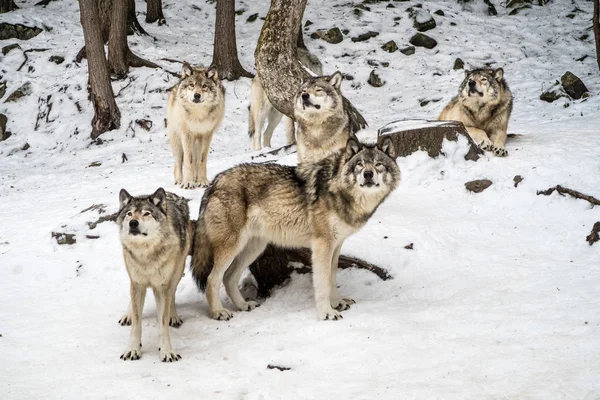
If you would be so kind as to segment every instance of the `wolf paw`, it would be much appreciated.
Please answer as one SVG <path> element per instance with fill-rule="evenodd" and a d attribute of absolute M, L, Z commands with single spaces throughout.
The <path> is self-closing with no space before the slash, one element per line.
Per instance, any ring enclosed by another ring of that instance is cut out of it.
<path fill-rule="evenodd" d="M 332 308 L 329 310 L 317 313 L 320 320 L 339 320 L 343 319 L 343 316 L 336 311 Z"/>
<path fill-rule="evenodd" d="M 222 320 L 226 321 L 230 320 L 233 316 L 233 314 L 229 311 L 225 309 L 219 309 L 221 310 L 211 311 L 211 318 L 218 320 Z"/>
<path fill-rule="evenodd" d="M 193 189 L 197 187 L 197 184 L 194 182 L 185 182 L 181 183 L 181 188 L 186 189 Z"/>
<path fill-rule="evenodd" d="M 493 143 L 491 141 L 487 140 L 488 141 L 482 141 L 479 145 L 480 148 L 485 151 L 493 151 L 494 147 Z"/>
<path fill-rule="evenodd" d="M 171 317 L 169 321 L 169 326 L 177 328 L 181 326 L 183 324 L 183 320 L 177 314 L 175 317 Z"/>
<path fill-rule="evenodd" d="M 120 357 L 121 360 L 138 360 L 141 358 L 141 354 L 140 350 L 129 350 L 122 354 Z"/>
<path fill-rule="evenodd" d="M 124 314 L 118 322 L 121 326 L 127 326 L 131 325 L 132 321 L 132 319 L 131 315 L 127 314 Z"/>
<path fill-rule="evenodd" d="M 500 157 L 504 157 L 508 155 L 508 152 L 503 148 L 497 147 L 493 147 L 491 150 L 495 155 Z"/>
<path fill-rule="evenodd" d="M 240 307 L 237 307 L 242 311 L 250 311 L 260 306 L 260 304 L 254 301 L 248 301 L 240 305 Z"/>
<path fill-rule="evenodd" d="M 181 360 L 182 358 L 179 354 L 175 353 L 172 351 L 166 351 L 164 352 L 159 349 L 160 358 L 162 362 L 175 362 Z"/>
<path fill-rule="evenodd" d="M 207 180 L 198 180 L 200 181 L 195 182 L 196 187 L 205 188 L 209 186 L 209 181 Z"/>
<path fill-rule="evenodd" d="M 343 311 L 349 309 L 351 305 L 356 303 L 353 299 L 349 298 L 341 298 L 336 302 L 332 302 L 332 307 L 337 310 L 339 311 Z"/>

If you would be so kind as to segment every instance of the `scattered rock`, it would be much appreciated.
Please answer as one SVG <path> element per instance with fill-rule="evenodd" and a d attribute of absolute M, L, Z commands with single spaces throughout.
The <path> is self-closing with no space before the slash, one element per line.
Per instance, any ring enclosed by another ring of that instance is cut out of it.
<path fill-rule="evenodd" d="M 0 99 L 5 96 L 6 90 L 6 82 L 0 82 Z"/>
<path fill-rule="evenodd" d="M 123 162 L 128 161 L 127 155 L 124 153 L 122 153 L 122 163 L 125 163 Z"/>
<path fill-rule="evenodd" d="M 358 17 L 361 17 L 363 13 L 363 11 L 361 9 L 357 8 L 356 7 L 353 11 L 354 15 Z"/>
<path fill-rule="evenodd" d="M 411 243 L 403 247 L 406 249 L 411 250 L 415 249 L 414 248 L 414 245 L 415 244 Z"/>
<path fill-rule="evenodd" d="M 434 39 L 426 35 L 421 33 L 417 33 L 411 38 L 409 42 L 413 45 L 419 47 L 424 47 L 428 49 L 431 49 L 437 46 L 437 41 Z"/>
<path fill-rule="evenodd" d="M 368 31 L 370 32 L 365 33 L 351 39 L 354 42 L 362 42 L 379 35 L 379 32 L 372 31 Z"/>
<path fill-rule="evenodd" d="M 413 19 L 413 25 L 415 29 L 420 32 L 424 32 L 435 28 L 436 24 L 435 20 L 427 10 L 420 9 L 413 12 L 411 16 Z"/>
<path fill-rule="evenodd" d="M 49 59 L 49 61 L 54 63 L 58 65 L 62 64 L 64 62 L 65 58 L 61 56 L 51 56 Z"/>
<path fill-rule="evenodd" d="M 32 92 L 31 82 L 26 82 L 20 87 L 16 90 L 7 98 L 5 102 L 15 102 L 22 98 L 23 97 L 30 95 Z"/>
<path fill-rule="evenodd" d="M 440 16 L 445 16 L 445 15 L 444 11 L 440 10 L 438 10 L 433 13 Z"/>
<path fill-rule="evenodd" d="M 11 50 L 16 49 L 21 49 L 20 45 L 16 43 L 2 47 L 2 54 L 4 55 L 8 54 Z"/>
<path fill-rule="evenodd" d="M 150 131 L 153 125 L 152 121 L 147 119 L 137 119 L 139 120 L 135 120 L 135 123 L 142 128 L 147 131 Z"/>
<path fill-rule="evenodd" d="M 466 189 L 470 191 L 475 193 L 479 193 L 483 191 L 492 185 L 492 181 L 485 179 L 481 180 L 476 180 L 465 183 L 465 185 Z"/>
<path fill-rule="evenodd" d="M 384 84 L 379 76 L 375 71 L 376 70 L 372 70 L 369 77 L 368 82 L 371 86 L 376 87 L 382 87 Z"/>
<path fill-rule="evenodd" d="M 590 246 L 599 241 L 600 241 L 600 221 L 595 223 L 590 233 L 586 238 L 586 239 Z"/>
<path fill-rule="evenodd" d="M 29 143 L 26 142 L 22 147 L 21 150 L 24 151 L 28 150 L 30 147 Z"/>
<path fill-rule="evenodd" d="M 255 21 L 258 17 L 258 13 L 256 13 L 251 15 L 247 18 L 247 22 L 249 22 L 250 23 Z"/>
<path fill-rule="evenodd" d="M 574 60 L 580 62 L 581 62 L 585 60 L 588 56 L 587 54 L 585 55 L 584 55 Z"/>
<path fill-rule="evenodd" d="M 55 238 L 58 244 L 61 245 L 71 245 L 76 243 L 76 241 L 75 234 L 71 234 L 59 232 L 52 232 L 51 234 L 52 238 Z"/>
<path fill-rule="evenodd" d="M 392 40 L 390 40 L 382 46 L 382 49 L 387 52 L 392 53 L 397 51 L 398 49 L 396 42 Z"/>
<path fill-rule="evenodd" d="M 464 69 L 464 63 L 462 59 L 458 58 L 457 57 L 454 63 L 453 69 L 455 70 Z"/>
<path fill-rule="evenodd" d="M 102 165 L 102 163 L 98 161 L 95 161 L 90 164 L 89 164 L 87 168 L 94 167 L 98 167 Z"/>
<path fill-rule="evenodd" d="M 343 41 L 343 37 L 342 33 L 339 28 L 335 27 L 336 28 L 329 29 L 325 34 L 321 36 L 321 40 L 322 39 L 329 43 L 333 44 L 337 44 Z"/>
<path fill-rule="evenodd" d="M 419 100 L 420 106 L 423 107 L 430 103 L 430 102 L 435 103 L 439 102 L 441 99 L 442 98 L 439 98 L 435 99 L 431 99 L 423 100 Z"/>
<path fill-rule="evenodd" d="M 522 182 L 524 178 L 522 176 L 518 175 L 516 175 L 513 179 L 514 183 L 514 187 L 516 188 L 520 182 Z"/>
<path fill-rule="evenodd" d="M 0 23 L 0 40 L 4 40 L 11 39 L 15 38 L 21 40 L 28 40 L 36 36 L 43 31 L 42 29 L 37 27 L 28 27 L 24 25 L 20 24 L 16 24 Z"/>
<path fill-rule="evenodd" d="M 405 55 L 409 56 L 415 54 L 416 49 L 415 48 L 414 46 L 408 46 L 400 50 L 400 52 Z"/>
<path fill-rule="evenodd" d="M 246 9 L 240 9 L 238 10 L 237 11 L 236 9 L 235 14 L 239 16 L 245 13 L 246 11 Z"/>
<path fill-rule="evenodd" d="M 306 20 L 305 24 L 304 25 L 305 28 L 310 27 L 308 26 L 313 25 L 313 22 L 309 20 Z"/>
<path fill-rule="evenodd" d="M 589 95 L 589 91 L 583 82 L 575 75 L 568 71 L 561 77 L 562 87 L 569 96 L 574 99 L 579 99 L 583 97 L 587 94 Z"/>
<path fill-rule="evenodd" d="M 554 87 L 544 92 L 540 95 L 540 99 L 547 102 L 551 103 L 555 101 L 561 97 L 564 97 L 564 92 L 559 88 L 561 87 Z"/>
<path fill-rule="evenodd" d="M 292 369 L 289 367 L 284 367 L 276 365 L 270 364 L 268 364 L 267 367 L 267 369 L 276 369 L 280 371 L 286 371 Z"/>
<path fill-rule="evenodd" d="M 497 15 L 497 11 L 495 7 L 491 1 L 489 0 L 484 0 L 484 2 L 487 6 L 488 7 L 487 12 L 488 10 L 488 15 L 492 16 L 496 16 Z"/>
<path fill-rule="evenodd" d="M 0 113 L 0 142 L 5 140 L 9 138 L 12 134 L 6 130 L 7 123 L 7 119 L 6 115 Z"/>
<path fill-rule="evenodd" d="M 395 6 L 391 3 L 390 3 L 385 7 L 388 8 L 395 8 Z"/>

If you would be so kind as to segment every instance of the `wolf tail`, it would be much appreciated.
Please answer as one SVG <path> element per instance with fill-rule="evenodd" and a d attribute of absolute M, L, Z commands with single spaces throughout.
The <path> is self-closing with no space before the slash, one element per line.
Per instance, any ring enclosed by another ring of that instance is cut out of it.
<path fill-rule="evenodd" d="M 206 229 L 203 216 L 201 215 L 197 222 L 194 237 L 193 252 L 191 262 L 192 275 L 200 291 L 205 292 L 208 277 L 212 270 L 214 262 L 212 245 L 211 244 L 206 233 Z"/>
<path fill-rule="evenodd" d="M 254 137 L 255 132 L 256 128 L 255 127 L 255 123 L 254 116 L 252 110 L 251 105 L 248 106 L 249 116 L 249 123 L 248 134 L 250 138 Z"/>

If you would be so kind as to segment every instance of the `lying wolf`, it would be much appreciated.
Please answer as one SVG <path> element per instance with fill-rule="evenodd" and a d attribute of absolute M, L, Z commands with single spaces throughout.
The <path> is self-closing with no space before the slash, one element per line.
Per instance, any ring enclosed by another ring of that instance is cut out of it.
<path fill-rule="evenodd" d="M 125 264 L 130 280 L 130 290 L 131 300 L 129 308 L 119 322 L 123 325 L 132 325 L 128 350 L 120 356 L 124 360 L 138 360 L 141 356 L 141 320 L 146 290 L 149 286 L 153 289 L 156 302 L 160 329 L 160 357 L 163 362 L 178 361 L 182 357 L 172 350 L 169 333 L 169 325 L 177 327 L 183 322 L 176 312 L 175 303 L 175 291 L 184 271 L 186 257 L 189 253 L 193 233 L 186 200 L 159 187 L 153 195 L 133 197 L 123 188 L 119 193 L 120 209 L 117 216 Z"/>
<path fill-rule="evenodd" d="M 339 295 L 336 284 L 336 275 L 340 250 L 344 240 L 364 226 L 378 207 L 397 186 L 400 179 L 400 172 L 395 160 L 395 150 L 391 140 L 387 139 L 379 145 L 364 145 L 353 138 L 347 140 L 345 148 L 316 163 L 306 164 L 295 167 L 272 164 L 241 164 L 217 175 L 203 196 L 195 234 L 192 261 L 192 274 L 201 290 L 205 289 L 212 319 L 229 320 L 233 314 L 224 308 L 219 297 L 219 290 L 223 280 L 228 294 L 238 309 L 247 311 L 256 307 L 257 303 L 245 300 L 237 287 L 243 270 L 258 257 L 269 243 L 284 247 L 310 247 L 312 251 L 313 276 L 318 319 L 338 319 L 342 317 L 336 310 L 346 310 L 354 301 Z"/>
<path fill-rule="evenodd" d="M 507 128 L 512 108 L 512 95 L 504 79 L 504 73 L 502 68 L 494 69 L 484 68 L 465 72 L 465 77 L 459 88 L 458 93 L 443 110 L 438 119 L 459 121 L 464 124 L 472 139 L 484 150 L 493 152 L 496 156 L 505 156 L 509 154 L 505 149 L 505 143 L 507 136 Z"/>

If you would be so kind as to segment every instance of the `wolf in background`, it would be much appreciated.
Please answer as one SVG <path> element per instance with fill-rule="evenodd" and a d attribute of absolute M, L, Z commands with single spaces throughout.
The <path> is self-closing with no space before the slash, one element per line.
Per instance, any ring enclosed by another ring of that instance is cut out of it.
<path fill-rule="evenodd" d="M 508 152 L 504 149 L 507 136 L 507 128 L 512 108 L 512 95 L 504 79 L 504 72 L 502 68 L 495 69 L 487 68 L 465 71 L 465 77 L 459 88 L 458 93 L 443 110 L 437 120 L 452 120 L 462 122 L 472 139 L 484 150 L 493 152 L 496 156 L 507 156 Z"/>
<path fill-rule="evenodd" d="M 161 361 L 166 362 L 178 361 L 182 357 L 173 351 L 169 334 L 169 325 L 179 327 L 182 322 L 175 309 L 175 291 L 184 271 L 186 257 L 190 251 L 193 234 L 192 224 L 190 220 L 187 200 L 160 188 L 149 196 L 132 197 L 125 189 L 121 189 L 119 196 L 120 208 L 117 219 L 125 264 L 130 280 L 130 294 L 131 300 L 128 310 L 119 322 L 123 325 L 132 325 L 128 350 L 120 356 L 124 360 L 138 360 L 141 356 L 141 321 L 146 291 L 149 286 L 153 289 L 158 315 L 160 343 L 159 352 Z"/>
<path fill-rule="evenodd" d="M 188 63 L 184 62 L 181 75 L 181 81 L 171 90 L 167 107 L 167 130 L 174 157 L 174 174 L 175 184 L 187 189 L 207 186 L 208 182 L 206 169 L 207 165 L 207 158 L 213 135 L 223 119 L 225 107 L 224 88 L 219 78 L 216 68 L 212 67 L 208 69 L 192 67 Z"/>
<path fill-rule="evenodd" d="M 271 147 L 271 140 L 273 132 L 283 117 L 286 125 L 287 144 L 292 144 L 295 139 L 295 130 L 294 121 L 281 113 L 275 109 L 268 99 L 261 83 L 260 79 L 257 74 L 252 80 L 251 93 L 251 102 L 249 108 L 249 135 L 252 139 L 253 146 L 253 150 L 257 151 L 264 147 Z M 297 50 L 298 59 L 304 68 L 314 75 L 322 75 L 322 65 L 318 58 L 312 54 L 306 49 L 299 47 Z M 267 122 L 267 126 L 263 134 L 262 130 L 266 118 Z M 261 147 L 261 132 L 263 141 Z"/>
<path fill-rule="evenodd" d="M 308 163 L 295 167 L 272 164 L 241 164 L 217 175 L 203 196 L 198 223 L 195 231 L 192 261 L 192 274 L 201 290 L 205 289 L 212 319 L 229 320 L 233 314 L 222 306 L 219 294 L 220 285 L 224 282 L 227 293 L 238 309 L 249 311 L 257 306 L 256 302 L 245 300 L 237 286 L 243 270 L 260 255 L 269 243 L 284 247 L 309 247 L 312 251 L 313 279 L 318 319 L 338 319 L 342 317 L 336 310 L 346 310 L 354 301 L 338 294 L 336 279 L 339 253 L 344 240 L 364 226 L 378 207 L 399 183 L 400 173 L 395 160 L 395 150 L 391 140 L 386 138 L 380 145 L 363 145 L 351 137 L 343 149 L 316 163 Z"/>

